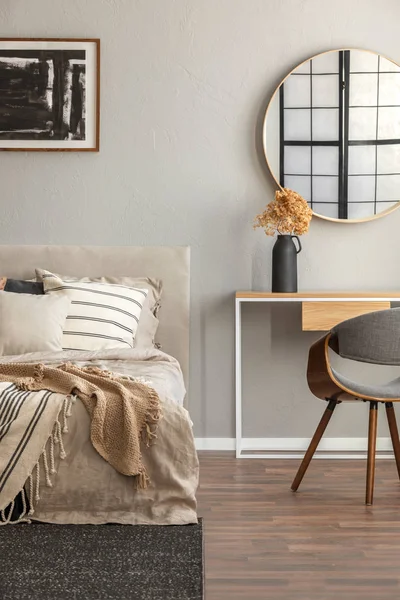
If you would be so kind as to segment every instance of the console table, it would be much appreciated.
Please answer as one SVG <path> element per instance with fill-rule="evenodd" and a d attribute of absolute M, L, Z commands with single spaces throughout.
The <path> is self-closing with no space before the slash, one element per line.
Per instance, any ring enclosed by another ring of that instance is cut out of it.
<path fill-rule="evenodd" d="M 236 295 L 235 308 L 235 394 L 236 416 L 236 458 L 265 458 L 264 454 L 254 453 L 252 447 L 244 447 L 242 437 L 242 373 L 241 310 L 242 304 L 246 302 L 286 303 L 300 302 L 302 306 L 302 331 L 328 331 L 336 324 L 346 319 L 371 312 L 390 308 L 393 303 L 400 303 L 400 292 L 308 292 L 286 293 L 272 293 L 252 291 L 237 291 Z"/>

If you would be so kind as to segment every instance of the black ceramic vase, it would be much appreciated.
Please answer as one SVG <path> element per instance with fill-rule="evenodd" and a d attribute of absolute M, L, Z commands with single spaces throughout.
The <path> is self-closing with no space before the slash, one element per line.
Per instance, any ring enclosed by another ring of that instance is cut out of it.
<path fill-rule="evenodd" d="M 280 292 L 282 293 L 297 292 L 297 255 L 302 249 L 299 236 L 287 235 L 278 235 L 272 253 L 272 292 Z M 292 238 L 296 238 L 299 246 L 297 250 Z"/>

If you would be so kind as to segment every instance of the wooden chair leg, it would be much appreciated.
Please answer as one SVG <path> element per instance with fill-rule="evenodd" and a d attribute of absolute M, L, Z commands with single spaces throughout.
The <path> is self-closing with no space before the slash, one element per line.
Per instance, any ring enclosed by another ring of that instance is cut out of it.
<path fill-rule="evenodd" d="M 369 421 L 368 444 L 367 474 L 366 489 L 366 505 L 372 505 L 373 501 L 374 482 L 375 472 L 376 445 L 377 425 L 378 403 L 375 401 L 371 401 L 370 404 Z"/>
<path fill-rule="evenodd" d="M 385 405 L 387 418 L 393 447 L 396 463 L 398 474 L 400 479 L 400 443 L 398 430 L 395 412 L 394 407 L 392 402 L 386 402 Z"/>
<path fill-rule="evenodd" d="M 292 491 L 297 491 L 298 488 L 304 476 L 314 454 L 322 437 L 331 418 L 338 401 L 332 398 L 329 402 L 328 406 L 324 412 L 308 448 L 298 470 L 291 487 Z"/>

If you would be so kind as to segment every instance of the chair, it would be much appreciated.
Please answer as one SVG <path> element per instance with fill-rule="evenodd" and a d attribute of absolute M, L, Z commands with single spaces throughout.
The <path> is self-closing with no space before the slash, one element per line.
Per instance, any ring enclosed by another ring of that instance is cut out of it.
<path fill-rule="evenodd" d="M 330 364 L 329 348 L 343 358 L 381 365 L 400 365 L 400 308 L 370 313 L 347 320 L 334 327 L 331 331 L 312 345 L 309 354 L 307 377 L 309 388 L 315 396 L 328 402 L 327 408 L 324 412 L 292 484 L 291 489 L 296 492 L 307 469 L 337 405 L 346 401 L 360 401 L 369 402 L 369 420 L 366 489 L 366 505 L 372 505 L 373 499 L 377 426 L 378 403 L 384 403 L 398 472 L 400 479 L 400 443 L 393 402 L 400 402 L 400 377 L 387 383 L 378 385 L 370 385 L 353 381 L 337 372 Z"/>

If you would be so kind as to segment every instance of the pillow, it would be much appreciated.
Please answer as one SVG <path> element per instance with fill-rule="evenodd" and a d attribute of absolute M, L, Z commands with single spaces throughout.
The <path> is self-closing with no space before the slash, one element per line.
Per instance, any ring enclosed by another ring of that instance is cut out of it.
<path fill-rule="evenodd" d="M 148 294 L 143 306 L 137 330 L 134 344 L 135 348 L 148 348 L 154 347 L 156 334 L 159 323 L 159 319 L 157 317 L 160 306 L 160 300 L 162 292 L 162 283 L 160 280 L 151 278 L 119 277 L 86 277 L 80 278 L 57 274 L 58 277 L 66 282 L 83 282 L 87 283 L 94 282 L 106 283 L 126 286 L 134 288 L 147 289 Z M 36 269 L 36 274 L 37 280 L 41 282 L 44 270 L 40 269 Z"/>
<path fill-rule="evenodd" d="M 23 294 L 0 291 L 0 355 L 14 355 L 40 351 L 62 351 L 63 330 L 70 305 L 68 297 Z"/>
<path fill-rule="evenodd" d="M 5 277 L 0 277 L 0 290 L 9 292 L 29 294 L 42 295 L 44 294 L 44 288 L 42 282 L 12 279 Z"/>
<path fill-rule="evenodd" d="M 89 351 L 116 348 L 132 348 L 144 302 L 148 294 L 148 290 L 120 285 L 116 285 L 99 282 L 88 282 L 64 280 L 49 271 L 41 271 L 45 294 L 65 296 L 72 300 L 64 328 L 62 345 L 65 350 L 85 350 Z"/>

